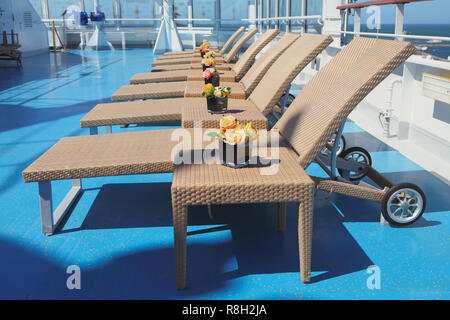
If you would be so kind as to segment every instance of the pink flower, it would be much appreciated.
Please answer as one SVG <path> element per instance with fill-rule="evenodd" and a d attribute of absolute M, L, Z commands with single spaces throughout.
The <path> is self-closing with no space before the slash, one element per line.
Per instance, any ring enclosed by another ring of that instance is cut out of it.
<path fill-rule="evenodd" d="M 206 79 L 209 79 L 212 75 L 211 69 L 210 71 L 208 67 L 203 73 L 203 77 Z"/>

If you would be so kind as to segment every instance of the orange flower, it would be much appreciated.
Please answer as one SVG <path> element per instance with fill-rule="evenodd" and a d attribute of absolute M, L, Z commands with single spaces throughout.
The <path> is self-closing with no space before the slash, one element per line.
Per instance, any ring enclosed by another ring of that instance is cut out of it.
<path fill-rule="evenodd" d="M 227 116 L 220 119 L 220 127 L 221 131 L 222 129 L 224 130 L 236 128 L 237 124 L 235 117 L 231 116 Z"/>

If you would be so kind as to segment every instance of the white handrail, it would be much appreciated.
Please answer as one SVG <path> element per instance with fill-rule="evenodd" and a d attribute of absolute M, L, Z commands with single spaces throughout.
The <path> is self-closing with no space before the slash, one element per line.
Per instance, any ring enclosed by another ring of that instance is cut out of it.
<path fill-rule="evenodd" d="M 363 32 L 345 31 L 341 31 L 339 32 L 328 32 L 328 34 L 340 35 L 341 34 L 349 34 L 356 35 L 354 34 L 373 36 L 385 37 L 400 38 L 405 38 L 423 40 L 433 40 L 450 41 L 450 37 L 434 36 L 417 35 L 401 34 L 378 33 L 372 32 Z"/>

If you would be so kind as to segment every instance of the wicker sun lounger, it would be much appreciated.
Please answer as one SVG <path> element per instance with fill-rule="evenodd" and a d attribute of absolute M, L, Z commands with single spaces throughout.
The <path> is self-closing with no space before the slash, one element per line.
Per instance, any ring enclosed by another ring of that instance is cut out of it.
<path fill-rule="evenodd" d="M 161 130 L 63 138 L 22 172 L 25 182 L 39 182 L 39 189 L 43 233 L 50 234 L 55 231 L 55 225 L 67 211 L 73 199 L 81 190 L 80 178 L 91 177 L 168 172 L 174 169 L 172 192 L 176 285 L 177 289 L 184 289 L 186 282 L 186 262 L 187 206 L 194 205 L 236 203 L 275 202 L 279 204 L 278 218 L 279 230 L 284 231 L 286 208 L 286 202 L 293 201 L 299 203 L 298 218 L 298 239 L 301 281 L 310 282 L 312 239 L 312 215 L 314 184 L 304 171 L 326 145 L 329 138 L 344 122 L 348 115 L 370 91 L 413 53 L 416 49 L 412 43 L 377 39 L 356 38 L 340 52 L 309 81 L 272 130 L 275 136 L 278 131 L 291 147 L 279 147 L 279 154 L 276 158 L 279 169 L 266 177 L 254 166 L 235 169 L 213 164 L 179 164 L 174 168 L 171 155 L 175 144 L 171 139 L 174 130 Z M 365 187 L 335 180 L 325 180 L 314 178 L 317 187 L 371 200 L 380 201 L 380 191 L 370 187 Z M 51 197 L 51 180 L 74 179 L 74 186 L 70 194 L 63 201 L 63 205 L 52 214 Z M 390 191 L 384 191 L 383 200 Z"/>
<path fill-rule="evenodd" d="M 239 37 L 245 30 L 245 28 L 246 27 L 242 26 L 236 30 L 229 39 L 228 39 L 220 50 L 221 51 L 216 50 L 219 48 L 211 48 L 215 51 L 218 51 L 218 54 L 221 55 L 225 54 L 231 46 L 238 36 Z M 164 53 L 162 57 L 170 57 L 180 55 L 191 55 L 196 53 L 199 52 L 199 48 L 196 48 L 196 50 L 190 51 L 174 52 L 170 52 Z"/>
<path fill-rule="evenodd" d="M 229 63 L 233 61 L 243 46 L 248 41 L 258 32 L 258 28 L 251 28 L 240 38 L 236 42 L 227 54 L 223 57 L 224 63 Z M 164 59 L 156 60 L 150 65 L 154 66 L 179 64 L 190 63 L 193 57 L 189 57 L 185 58 L 181 57 L 182 58 Z"/>
<path fill-rule="evenodd" d="M 230 70 L 239 78 L 243 76 L 250 66 L 257 54 L 271 41 L 279 34 L 279 31 L 274 29 L 266 32 L 251 45 L 238 60 L 235 64 L 227 64 L 217 65 L 217 70 L 224 72 Z M 137 74 L 130 79 L 130 84 L 134 84 L 156 82 L 162 82 L 182 80 L 188 80 L 187 78 L 188 70 L 200 65 L 200 62 L 190 64 L 190 69 L 181 69 L 167 70 L 163 72 L 156 72 L 142 73 Z M 202 72 L 201 68 L 195 70 L 194 75 Z M 195 79 L 199 81 L 204 79 Z M 175 65 L 171 67 L 177 66 Z"/>
<path fill-rule="evenodd" d="M 242 61 L 243 57 L 233 66 L 232 70 L 226 71 L 219 71 L 220 81 L 225 82 L 235 82 L 250 72 L 256 72 L 256 70 L 262 70 L 264 73 L 272 64 L 284 51 L 288 47 L 296 40 L 298 39 L 299 35 L 287 33 L 277 41 L 271 44 L 269 48 L 257 59 L 256 59 L 251 68 L 246 73 L 247 64 L 239 62 Z M 199 81 L 203 80 L 203 74 L 202 70 L 174 70 L 174 71 L 139 73 L 133 76 L 130 80 L 130 84 L 138 84 L 156 82 L 185 81 L 187 80 L 194 81 Z"/>
<path fill-rule="evenodd" d="M 202 85 L 201 86 L 202 81 L 198 81 L 198 83 L 189 84 L 189 82 L 175 82 L 163 84 L 157 83 L 130 85 L 123 86 L 112 95 L 112 100 L 117 101 L 140 99 L 172 97 L 181 97 L 185 96 L 189 97 L 201 95 Z M 243 55 L 233 67 L 242 75 L 250 66 L 255 56 L 271 41 L 276 37 L 279 32 L 278 30 L 270 30 L 266 32 L 249 47 Z M 246 96 L 244 90 L 239 86 L 235 86 L 235 90 L 232 90 L 232 97 L 245 99 Z M 186 96 L 184 91 L 184 90 L 188 84 L 187 94 Z"/>
<path fill-rule="evenodd" d="M 305 34 L 297 39 L 288 47 L 283 49 L 282 54 L 274 61 L 270 67 L 262 63 L 255 63 L 239 83 L 228 83 L 236 93 L 243 95 L 253 92 L 247 100 L 229 99 L 230 109 L 236 108 L 247 112 L 243 114 L 239 113 L 233 114 L 241 121 L 247 120 L 247 113 L 252 109 L 262 117 L 268 114 L 297 75 L 306 66 L 332 42 L 331 37 L 325 35 Z M 106 126 L 109 133 L 112 125 L 138 123 L 145 123 L 159 121 L 164 117 L 171 116 L 166 120 L 178 120 L 183 112 L 186 120 L 182 125 L 189 128 L 195 120 L 204 121 L 204 126 L 211 126 L 219 121 L 219 116 L 212 116 L 206 112 L 206 98 L 203 97 L 199 99 L 187 98 L 164 99 L 151 102 L 145 101 L 124 102 L 119 105 L 114 103 L 100 104 L 93 108 L 80 122 L 82 127 L 92 127 L 92 133 L 97 133 L 97 126 Z M 199 96 L 202 91 L 203 82 L 187 82 L 190 89 L 186 88 L 186 93 L 190 92 L 191 96 Z M 270 58 L 270 52 L 275 52 L 274 56 L 280 54 L 272 47 L 267 51 Z M 196 119 L 200 111 L 196 109 L 203 110 L 202 118 Z M 138 115 L 140 122 L 136 122 Z"/>

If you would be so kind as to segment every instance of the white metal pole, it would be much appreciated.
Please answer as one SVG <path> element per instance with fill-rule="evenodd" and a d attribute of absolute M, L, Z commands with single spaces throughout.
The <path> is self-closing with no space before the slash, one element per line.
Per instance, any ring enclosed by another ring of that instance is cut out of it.
<path fill-rule="evenodd" d="M 285 15 L 286 17 L 290 17 L 291 15 L 291 0 L 286 0 L 286 11 Z M 290 32 L 290 27 L 291 23 L 290 20 L 287 20 L 286 25 L 286 32 Z"/>
<path fill-rule="evenodd" d="M 274 2 L 275 10 L 274 15 L 277 19 L 279 16 L 279 0 L 273 0 Z M 279 20 L 276 20 L 275 23 L 275 28 L 278 29 L 279 29 Z"/>
<path fill-rule="evenodd" d="M 85 5 L 84 0 L 78 0 L 78 6 L 80 10 L 81 11 L 85 11 Z"/>
<path fill-rule="evenodd" d="M 302 1 L 301 6 L 301 16 L 306 16 L 307 14 L 307 0 L 300 0 Z M 301 32 L 302 34 L 306 32 L 306 20 L 303 20 L 301 23 Z"/>
<path fill-rule="evenodd" d="M 215 0 L 215 28 L 217 32 L 218 32 L 220 28 L 221 10 L 221 0 Z"/>
<path fill-rule="evenodd" d="M 397 4 L 396 7 L 396 15 L 395 30 L 395 34 L 403 34 L 404 28 L 403 30 L 404 24 L 404 4 Z M 397 37 L 397 40 L 402 41 L 403 39 L 403 37 Z"/>
<path fill-rule="evenodd" d="M 354 25 L 354 31 L 356 36 L 358 36 L 360 35 L 361 25 L 361 8 L 355 8 Z"/>
<path fill-rule="evenodd" d="M 94 0 L 94 11 L 97 16 L 99 9 L 99 0 Z"/>
<path fill-rule="evenodd" d="M 249 27 L 255 27 L 256 25 L 256 0 L 248 0 L 248 11 Z"/>
<path fill-rule="evenodd" d="M 266 7 L 267 14 L 267 18 L 270 18 L 270 10 L 271 0 L 267 0 L 267 9 Z M 267 29 L 270 29 L 270 20 L 267 20 Z"/>
<path fill-rule="evenodd" d="M 41 7 L 42 19 L 49 19 L 49 13 L 48 0 L 41 0 Z"/>
<path fill-rule="evenodd" d="M 188 0 L 187 7 L 188 5 L 187 9 L 188 27 L 191 29 L 193 26 L 193 21 L 192 23 L 193 15 L 193 0 Z"/>

